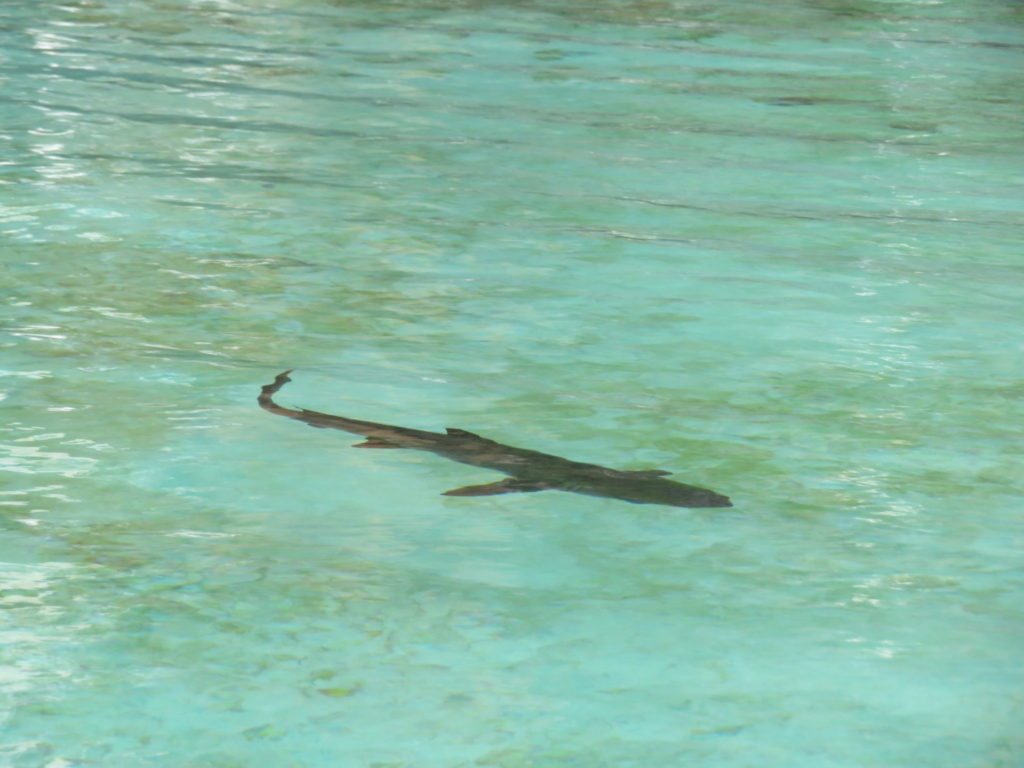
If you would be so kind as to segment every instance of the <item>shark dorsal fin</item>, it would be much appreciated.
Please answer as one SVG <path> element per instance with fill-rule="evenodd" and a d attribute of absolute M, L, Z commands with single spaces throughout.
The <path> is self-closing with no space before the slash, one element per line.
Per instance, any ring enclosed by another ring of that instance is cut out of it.
<path fill-rule="evenodd" d="M 458 428 L 454 428 L 448 427 L 445 432 L 450 436 L 479 438 L 480 436 L 476 434 L 466 430 Z"/>
<path fill-rule="evenodd" d="M 632 471 L 629 473 L 639 477 L 648 477 L 652 478 L 668 476 L 672 474 L 672 472 L 659 469 L 651 469 L 649 470 L 644 470 Z"/>

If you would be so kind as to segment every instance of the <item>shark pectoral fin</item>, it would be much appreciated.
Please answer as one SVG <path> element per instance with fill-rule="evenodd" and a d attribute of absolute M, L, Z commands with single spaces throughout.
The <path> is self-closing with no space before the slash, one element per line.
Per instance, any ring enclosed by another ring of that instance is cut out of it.
<path fill-rule="evenodd" d="M 629 473 L 639 477 L 647 477 L 654 478 L 667 476 L 673 474 L 672 472 L 658 469 L 652 469 L 650 470 L 646 470 L 632 471 Z"/>
<path fill-rule="evenodd" d="M 476 434 L 466 430 L 458 428 L 451 428 L 446 428 L 446 433 L 450 436 L 479 438 L 480 436 Z"/>
<path fill-rule="evenodd" d="M 366 441 L 358 444 L 355 444 L 351 447 L 362 448 L 393 449 L 403 448 L 402 446 L 389 442 L 384 439 L 376 437 L 369 437 Z"/>
<path fill-rule="evenodd" d="M 520 480 L 516 478 L 508 478 L 493 483 L 463 487 L 444 492 L 448 496 L 477 496 L 496 495 L 508 493 L 533 492 L 547 489 L 551 487 L 547 483 Z"/>

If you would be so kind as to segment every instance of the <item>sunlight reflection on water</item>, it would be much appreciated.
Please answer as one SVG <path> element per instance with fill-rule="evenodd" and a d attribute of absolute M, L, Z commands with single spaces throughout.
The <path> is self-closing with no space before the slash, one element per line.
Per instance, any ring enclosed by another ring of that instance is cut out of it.
<path fill-rule="evenodd" d="M 3 323 L 1 384 L 8 425 L 0 436 L 0 562 L 3 765 L 264 766 L 711 766 L 1011 766 L 1019 762 L 1019 428 L 1021 409 L 1019 318 L 1019 13 L 1004 4 L 966 3 L 582 3 L 292 2 L 110 2 L 13 5 L 0 35 L 0 178 L 9 318 Z M 678 510 L 548 492 L 472 499 L 440 497 L 441 490 L 495 479 L 488 471 L 398 451 L 348 451 L 346 437 L 268 418 L 254 404 L 258 387 L 285 367 L 299 368 L 290 404 L 423 429 L 468 428 L 500 441 L 627 469 L 661 468 L 734 497 L 734 510 Z"/>

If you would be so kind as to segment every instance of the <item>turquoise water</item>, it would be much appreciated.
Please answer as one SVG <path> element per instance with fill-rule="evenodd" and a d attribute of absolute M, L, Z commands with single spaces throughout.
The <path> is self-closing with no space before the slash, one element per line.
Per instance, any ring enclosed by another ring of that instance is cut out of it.
<path fill-rule="evenodd" d="M 4 401 L 0 554 L 0 768 L 568 768 L 965 768 L 1024 764 L 1021 473 L 1024 160 L 1021 151 L 1024 5 L 1001 0 L 574 3 L 46 0 L 4 4 L 0 36 L 0 211 L 7 310 L 0 360 Z M 479 498 L 442 498 L 441 491 L 500 477 L 423 453 L 348 450 L 357 439 L 271 416 L 256 407 L 258 387 L 289 366 L 297 369 L 281 403 L 424 429 L 458 426 L 516 445 L 625 469 L 660 467 L 733 497 L 734 509 L 684 510 L 552 492 Z"/>

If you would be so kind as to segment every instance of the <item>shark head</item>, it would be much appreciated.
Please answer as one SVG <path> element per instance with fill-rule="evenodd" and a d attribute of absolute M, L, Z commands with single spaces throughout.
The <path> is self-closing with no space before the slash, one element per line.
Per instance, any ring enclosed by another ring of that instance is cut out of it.
<path fill-rule="evenodd" d="M 691 486 L 682 486 L 682 489 L 674 489 L 670 492 L 672 501 L 659 502 L 676 506 L 696 508 L 732 507 L 733 505 L 729 497 L 710 490 Z M 672 483 L 677 486 L 682 484 Z"/>
<path fill-rule="evenodd" d="M 592 487 L 591 494 L 615 498 L 633 503 L 656 504 L 690 508 L 731 507 L 732 503 L 728 497 L 710 490 L 665 479 L 656 471 L 620 472 L 613 482 L 597 482 Z"/>

